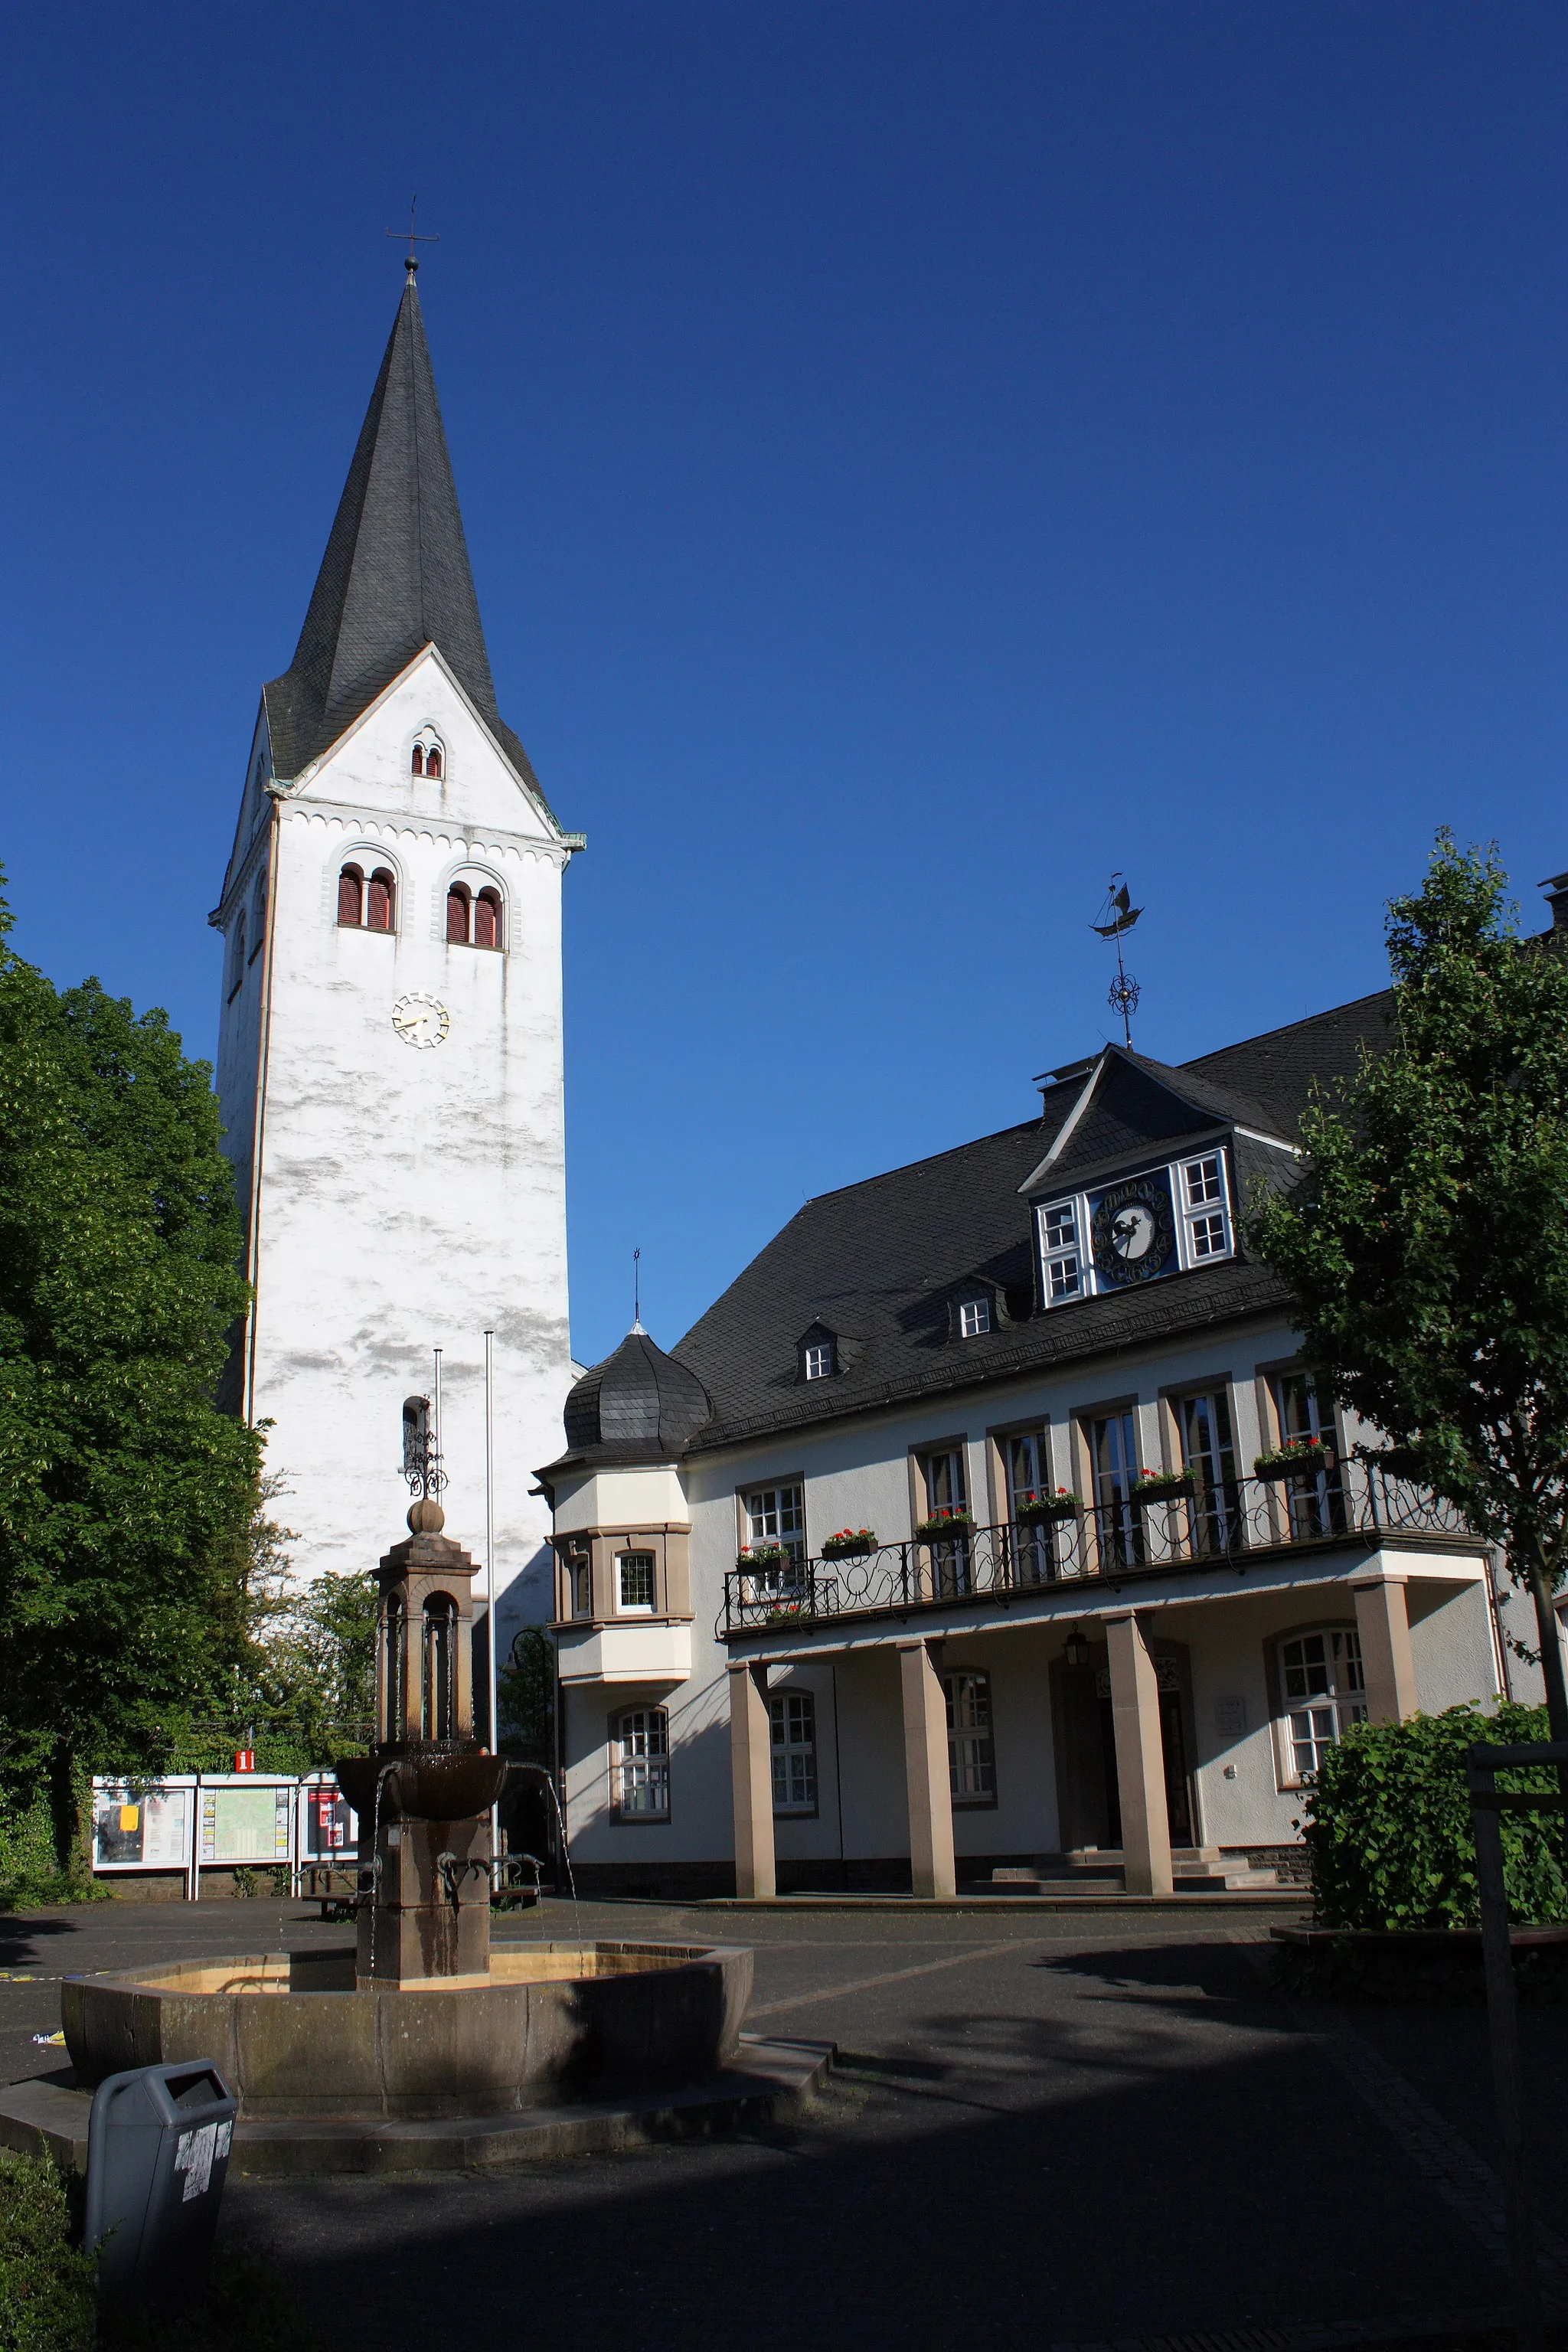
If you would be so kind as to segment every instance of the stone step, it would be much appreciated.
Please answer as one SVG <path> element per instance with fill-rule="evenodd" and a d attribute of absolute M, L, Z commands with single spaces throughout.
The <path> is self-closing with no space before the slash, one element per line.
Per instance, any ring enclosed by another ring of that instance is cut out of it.
<path fill-rule="evenodd" d="M 1125 1871 L 1119 1859 L 1115 1866 L 1098 1862 L 1092 1868 L 1075 1864 L 1067 1875 L 1048 1865 L 998 1867 L 993 1870 L 992 1885 L 1019 1892 L 1058 1895 L 1097 1890 L 1125 1891 Z M 1278 1874 L 1273 1868 L 1254 1868 L 1237 1864 L 1226 1864 L 1216 1848 L 1199 1860 L 1191 1850 L 1179 1850 L 1182 1859 L 1173 1855 L 1173 1885 L 1177 1892 L 1225 1891 L 1266 1892 L 1279 1886 Z"/>

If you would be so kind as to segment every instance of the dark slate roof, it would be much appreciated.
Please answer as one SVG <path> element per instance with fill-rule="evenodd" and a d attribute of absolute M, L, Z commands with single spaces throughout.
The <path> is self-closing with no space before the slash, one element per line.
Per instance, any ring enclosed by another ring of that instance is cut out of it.
<path fill-rule="evenodd" d="M 1088 1089 L 1088 1101 L 1051 1168 L 1038 1176 L 1038 1190 L 1068 1190 L 1100 1171 L 1222 1127 L 1244 1126 L 1272 1133 L 1277 1122 L 1249 1097 L 1117 1047 L 1110 1047 L 1086 1078 L 1069 1082 L 1075 1105 Z"/>
<path fill-rule="evenodd" d="M 1157 1340 L 1289 1306 L 1289 1290 L 1268 1268 L 1239 1259 L 1035 1316 L 1028 1209 L 1019 1194 L 1079 1099 L 1088 1074 L 1046 1090 L 1041 1118 L 807 1202 L 688 1333 L 675 1350 L 713 1399 L 712 1419 L 692 1433 L 688 1452 Z M 1389 999 L 1380 994 L 1173 1068 L 1113 1049 L 1107 1108 L 1130 1168 L 1186 1135 L 1235 1124 L 1292 1138 L 1313 1082 L 1353 1072 L 1359 1038 L 1377 1047 L 1389 1036 Z M 950 1339 L 947 1304 L 954 1280 L 979 1272 L 1002 1284 L 1016 1321 L 968 1342 Z M 839 1351 L 846 1369 L 829 1381 L 799 1381 L 795 1340 L 817 1318 L 852 1344 Z M 1075 1183 L 1088 1169 L 1079 1140 L 1100 1113 L 1092 1104 L 1063 1154 L 1061 1174 Z"/>
<path fill-rule="evenodd" d="M 695 1431 L 710 1418 L 711 1402 L 700 1381 L 687 1366 L 662 1351 L 637 1325 L 611 1356 L 582 1376 L 570 1391 L 564 1411 L 567 1454 L 547 1467 L 557 1472 L 567 1467 L 672 1461 L 681 1453 Z"/>
<path fill-rule="evenodd" d="M 1393 1038 L 1393 995 L 1384 991 L 1195 1059 L 1183 1067 L 1183 1077 L 1196 1077 L 1225 1089 L 1237 1088 L 1255 1099 L 1267 1114 L 1270 1130 L 1292 1137 L 1315 1078 L 1327 1093 L 1335 1082 L 1354 1076 L 1362 1042 L 1376 1052 L 1384 1049 Z"/>
<path fill-rule="evenodd" d="M 427 645 L 435 644 L 531 790 L 543 796 L 522 744 L 500 719 L 414 275 L 410 271 L 342 493 L 291 666 L 264 689 L 275 773 L 289 780 L 328 749 Z"/>

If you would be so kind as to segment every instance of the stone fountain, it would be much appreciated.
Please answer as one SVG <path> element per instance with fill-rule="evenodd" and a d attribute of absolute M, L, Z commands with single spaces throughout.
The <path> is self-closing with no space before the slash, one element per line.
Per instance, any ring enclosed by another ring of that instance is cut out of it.
<path fill-rule="evenodd" d="M 79 2101 L 108 2074 L 137 2065 L 202 2058 L 218 2064 L 241 2100 L 234 2158 L 239 2170 L 420 2168 L 587 2148 L 769 2114 L 825 2074 L 829 2053 L 812 2045 L 740 2042 L 753 1968 L 750 1949 L 716 1944 L 516 1941 L 490 1948 L 490 1815 L 509 1767 L 473 1736 L 471 1680 L 472 1558 L 444 1535 L 440 1504 L 427 1490 L 408 1513 L 410 1534 L 381 1559 L 376 1742 L 370 1755 L 340 1762 L 336 1775 L 361 1823 L 357 1947 L 177 1962 L 120 1976 L 66 1979 L 61 2017 L 76 2086 L 16 2085 L 0 2095 L 0 2136 L 17 2145 L 17 2114 L 58 2153 L 86 2120 L 38 2120 L 39 2099 Z"/>
<path fill-rule="evenodd" d="M 491 1810 L 505 1788 L 507 1759 L 485 1750 L 472 1731 L 472 1558 L 444 1534 L 444 1514 L 438 1499 L 416 1500 L 408 1514 L 410 1535 L 381 1559 L 377 1678 L 377 1740 L 369 1756 L 339 1762 L 337 1781 L 360 1820 L 362 1873 L 370 1880 L 360 1911 L 355 1979 L 362 1989 L 438 1984 L 448 1989 L 485 1987 L 490 1977 Z"/>

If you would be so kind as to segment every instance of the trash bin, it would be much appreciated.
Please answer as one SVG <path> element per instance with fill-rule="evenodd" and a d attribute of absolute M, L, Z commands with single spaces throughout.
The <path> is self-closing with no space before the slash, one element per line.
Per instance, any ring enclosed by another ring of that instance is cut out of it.
<path fill-rule="evenodd" d="M 96 2090 L 90 2113 L 85 2215 L 85 2248 L 97 2254 L 100 2287 L 111 2305 L 152 2302 L 171 2306 L 194 2300 L 206 2286 L 212 2247 L 238 2104 L 215 2065 L 201 2061 L 140 2068 L 109 2076 Z"/>

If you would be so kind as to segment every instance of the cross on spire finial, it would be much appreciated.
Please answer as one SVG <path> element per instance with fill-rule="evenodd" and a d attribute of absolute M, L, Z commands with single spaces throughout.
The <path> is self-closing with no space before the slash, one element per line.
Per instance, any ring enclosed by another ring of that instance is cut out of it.
<path fill-rule="evenodd" d="M 389 227 L 384 232 L 386 236 L 401 239 L 406 236 L 409 249 L 404 263 L 411 282 L 419 266 L 415 248 L 418 242 L 440 242 L 438 233 L 421 235 L 416 233 L 416 216 L 417 198 L 416 193 L 411 198 L 409 229 L 405 232 Z"/>

